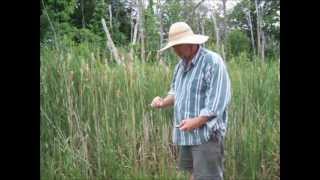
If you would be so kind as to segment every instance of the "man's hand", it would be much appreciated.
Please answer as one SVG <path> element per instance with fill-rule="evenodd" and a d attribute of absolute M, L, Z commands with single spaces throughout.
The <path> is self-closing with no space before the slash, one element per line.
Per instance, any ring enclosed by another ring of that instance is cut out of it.
<path fill-rule="evenodd" d="M 158 96 L 154 98 L 151 103 L 151 107 L 158 108 L 162 108 L 163 106 L 163 99 L 160 97 Z"/>
<path fill-rule="evenodd" d="M 180 130 L 185 131 L 190 131 L 196 128 L 199 128 L 200 127 L 207 122 L 208 118 L 206 117 L 195 117 L 197 118 L 193 118 L 182 120 L 179 126 Z"/>

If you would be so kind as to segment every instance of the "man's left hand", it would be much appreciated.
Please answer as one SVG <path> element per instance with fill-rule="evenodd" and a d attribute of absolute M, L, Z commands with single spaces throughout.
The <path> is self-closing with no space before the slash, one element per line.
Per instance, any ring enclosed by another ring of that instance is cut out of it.
<path fill-rule="evenodd" d="M 207 122 L 208 118 L 206 117 L 198 117 L 194 118 L 190 118 L 182 120 L 179 126 L 180 130 L 185 131 L 190 131 L 196 128 L 198 128 L 202 126 L 203 124 Z"/>

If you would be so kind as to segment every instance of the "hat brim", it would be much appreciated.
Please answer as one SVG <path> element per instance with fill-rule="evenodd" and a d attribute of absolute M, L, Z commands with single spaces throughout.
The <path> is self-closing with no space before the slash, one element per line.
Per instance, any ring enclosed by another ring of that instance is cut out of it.
<path fill-rule="evenodd" d="M 209 37 L 208 36 L 200 35 L 195 34 L 195 35 L 188 36 L 181 39 L 180 39 L 173 41 L 169 42 L 166 46 L 159 50 L 159 52 L 161 52 L 173 46 L 181 44 L 202 44 L 207 41 Z"/>

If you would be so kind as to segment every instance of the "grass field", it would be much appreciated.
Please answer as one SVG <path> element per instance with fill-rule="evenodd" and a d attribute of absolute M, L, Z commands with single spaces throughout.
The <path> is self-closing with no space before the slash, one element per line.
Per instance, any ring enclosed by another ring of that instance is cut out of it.
<path fill-rule="evenodd" d="M 163 66 L 153 63 L 144 63 L 134 62 L 132 66 L 124 68 L 116 65 L 107 65 L 104 58 L 98 57 L 95 52 L 89 48 L 82 48 L 70 47 L 63 50 L 57 50 L 41 48 L 41 140 L 41 179 L 111 179 L 115 180 L 132 179 L 186 179 L 186 175 L 175 171 L 177 148 L 172 145 L 171 136 L 173 110 L 169 109 L 156 110 L 148 107 L 154 96 L 165 96 L 168 91 L 174 66 L 170 66 L 168 72 Z M 225 140 L 225 180 L 271 180 L 280 179 L 280 121 L 279 62 L 273 61 L 266 63 L 248 61 L 244 55 L 227 62 L 232 82 L 232 99 L 229 111 L 229 117 L 228 128 Z"/>

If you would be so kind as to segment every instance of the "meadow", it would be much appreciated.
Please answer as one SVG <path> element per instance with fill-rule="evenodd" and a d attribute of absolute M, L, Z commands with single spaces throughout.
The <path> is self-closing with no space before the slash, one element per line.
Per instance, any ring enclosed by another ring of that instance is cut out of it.
<path fill-rule="evenodd" d="M 106 62 L 107 57 L 101 57 L 94 48 L 86 47 L 72 47 L 57 49 L 42 47 L 41 52 L 40 86 L 41 110 L 40 162 L 41 172 L 41 179 L 110 179 L 114 180 L 135 179 L 187 179 L 187 175 L 176 171 L 176 165 L 178 149 L 171 142 L 173 112 L 172 108 L 158 110 L 150 108 L 150 103 L 155 96 L 165 96 L 169 89 L 174 66 L 170 65 L 167 69 L 159 63 L 143 63 L 136 59 L 133 63 L 125 67 Z M 232 82 L 232 99 L 229 109 L 228 128 L 225 140 L 225 180 L 273 180 L 280 179 L 280 83 L 279 62 L 272 60 L 263 63 L 258 60 L 252 61 L 243 54 L 226 61 Z M 169 59 L 174 63 L 177 59 Z"/>

